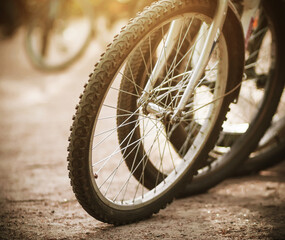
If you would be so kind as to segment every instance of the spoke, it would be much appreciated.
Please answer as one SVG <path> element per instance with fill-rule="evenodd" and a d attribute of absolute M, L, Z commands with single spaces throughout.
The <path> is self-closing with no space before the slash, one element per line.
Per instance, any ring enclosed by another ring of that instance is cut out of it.
<path fill-rule="evenodd" d="M 124 76 L 124 79 L 128 81 L 134 85 L 137 90 L 137 88 L 140 89 L 142 92 L 143 90 L 138 84 L 134 82 L 135 81 L 131 79 L 124 74 L 125 73 L 119 72 L 119 73 L 123 78 Z"/>
<path fill-rule="evenodd" d="M 120 114 L 116 115 L 103 117 L 99 117 L 101 118 L 97 120 L 100 121 L 111 119 L 116 119 L 118 117 L 125 117 L 130 115 L 128 114 Z M 136 114 L 133 116 L 140 116 L 140 114 Z M 100 135 L 99 133 L 98 135 Z"/>
<path fill-rule="evenodd" d="M 123 185 L 120 189 L 116 196 L 114 197 L 113 201 L 117 201 L 116 200 L 125 187 L 128 183 L 130 179 L 133 175 L 134 173 L 143 161 L 147 155 L 147 153 L 145 153 L 145 154 L 139 162 L 133 171 L 131 170 L 129 174 L 129 176 Z M 152 148 L 154 144 L 153 143 L 150 149 L 152 149 Z M 150 129 L 149 132 L 153 130 L 151 129 Z M 140 180 L 138 183 L 139 186 L 140 182 Z M 135 194 L 134 199 L 136 195 L 137 194 Z M 141 172 L 144 172 L 144 168 L 143 171 Z M 155 127 L 154 125 L 153 129 Z M 145 135 L 144 139 L 146 137 Z M 151 152 L 149 151 L 148 151 L 149 153 Z M 138 187 L 137 188 L 138 190 Z"/>
<path fill-rule="evenodd" d="M 145 54 L 144 55 L 140 46 L 139 50 L 140 48 L 140 51 L 143 61 L 145 68 L 146 72 L 147 70 L 147 75 L 150 76 L 150 73 L 149 73 L 147 64 L 144 56 Z M 151 46 L 150 48 L 150 59 L 152 55 L 151 50 Z M 150 61 L 151 63 L 151 58 Z"/>
<path fill-rule="evenodd" d="M 161 148 L 158 146 L 162 145 L 160 143 L 159 135 L 157 133 L 157 138 L 156 138 L 157 140 L 158 150 L 160 158 L 159 166 L 158 171 L 159 172 L 164 172 L 163 169 L 163 164 L 162 162 L 164 154 L 165 147 L 164 145 L 164 149 L 161 153 Z M 157 186 L 159 178 L 159 174 L 157 174 L 157 176 L 155 186 Z"/>
<path fill-rule="evenodd" d="M 231 90 L 227 92 L 221 96 L 218 97 L 213 99 L 213 100 L 207 103 L 202 105 L 196 109 L 190 111 L 187 113 L 193 113 L 203 108 L 204 107 L 214 103 L 219 100 L 232 93 L 238 89 L 240 87 L 241 83 L 240 83 L 237 85 Z"/>
<path fill-rule="evenodd" d="M 256 62 L 249 64 L 248 63 L 245 67 L 245 70 L 255 67 L 260 63 L 262 62 L 262 59 L 258 59 Z"/>
<path fill-rule="evenodd" d="M 134 159 L 137 159 L 138 153 L 142 142 L 140 138 L 140 140 L 138 146 L 136 148 L 136 153 Z M 125 198 L 125 196 L 127 192 L 129 181 L 130 180 L 128 180 L 126 185 L 124 193 L 122 197 L 122 202 Z M 132 172 L 134 167 L 135 161 L 133 161 L 130 172 Z M 144 182 L 143 181 L 142 186 L 144 186 Z M 144 187 L 141 188 L 144 189 Z M 143 195 L 142 196 L 143 198 Z"/>
<path fill-rule="evenodd" d="M 120 161 L 118 165 L 109 175 L 105 180 L 100 186 L 99 189 L 109 180 L 111 176 L 113 176 L 112 178 L 113 180 L 114 176 L 123 162 L 124 162 L 125 159 L 126 158 L 133 152 L 131 151 L 130 151 L 127 156 L 126 155 L 124 159 L 124 156 L 122 156 Z M 111 180 L 106 191 L 105 195 L 106 195 L 110 185 L 112 182 Z M 139 145 L 141 141 L 141 140 L 142 139 L 138 139 L 137 141 Z M 102 167 L 96 172 L 97 174 L 101 171 Z M 130 145 L 127 144 L 127 149 Z M 139 123 L 138 121 L 136 128 L 139 124 Z M 133 135 L 133 132 L 135 131 L 132 131 L 131 135 Z M 120 191 L 117 196 L 119 195 L 121 191 Z M 129 138 L 129 142 L 130 140 L 132 138 Z M 115 199 L 112 201 L 115 201 L 116 197 Z M 105 165 L 106 164 L 102 165 L 105 166 Z M 139 165 L 138 163 L 138 165 L 137 168 Z M 122 188 L 123 190 L 123 187 Z"/>
<path fill-rule="evenodd" d="M 109 88 L 111 89 L 118 92 L 123 92 L 121 93 L 127 94 L 131 96 L 137 97 L 138 99 L 139 95 L 137 94 L 135 94 L 130 92 L 124 91 L 124 90 L 113 87 Z"/>
<path fill-rule="evenodd" d="M 141 109 L 139 108 L 134 112 L 132 112 L 128 110 L 116 107 L 109 105 L 103 104 L 104 107 L 113 109 L 123 111 L 121 112 L 125 112 L 132 115 L 129 117 L 136 116 L 144 116 L 144 115 L 136 112 Z M 104 117 L 100 118 L 98 120 L 104 119 Z M 116 115 L 119 116 L 125 116 L 123 115 Z"/>
<path fill-rule="evenodd" d="M 113 152 L 113 153 L 108 156 L 108 157 L 103 160 L 105 161 L 100 160 L 101 164 L 103 162 L 105 163 L 99 168 L 100 169 L 96 171 L 97 176 L 98 174 L 105 166 L 110 159 L 119 152 L 120 152 L 120 146 L 123 144 L 124 140 Z M 128 135 L 125 139 L 128 138 L 129 135 L 133 135 L 134 132 L 136 128 L 134 128 Z M 98 163 L 97 161 L 96 166 Z M 120 158 L 123 159 L 123 158 L 124 157 Z M 102 183 L 101 187 L 103 185 Z M 131 143 L 134 144 L 136 143 Z M 129 147 L 128 144 L 127 146 Z"/>
<path fill-rule="evenodd" d="M 184 42 L 188 34 L 193 22 L 194 18 L 193 16 L 191 20 L 191 21 L 188 25 L 188 27 L 181 42 L 182 43 L 180 43 L 182 31 L 183 28 L 184 29 L 184 25 L 181 29 L 181 33 L 179 37 L 178 47 L 176 50 L 176 54 L 174 60 L 171 65 L 170 68 L 170 69 L 174 69 L 181 61 L 177 64 L 173 64 L 176 63 L 176 60 Z M 174 71 L 172 71 L 172 76 L 173 78 Z M 185 23 L 186 19 L 185 21 L 184 19 L 184 23 L 183 26 Z M 180 44 L 179 46 L 179 42 Z"/>
<path fill-rule="evenodd" d="M 132 71 L 132 67 L 131 69 L 130 64 L 128 60 L 128 68 L 131 74 L 132 80 L 132 84 L 133 82 L 134 83 L 134 79 Z M 136 83 L 134 84 L 133 83 L 136 92 L 137 96 L 139 96 L 139 92 L 137 88 L 138 85 Z"/>
<path fill-rule="evenodd" d="M 145 156 L 150 155 L 151 151 L 152 151 L 156 141 L 159 139 L 159 135 L 162 133 L 163 136 L 167 139 L 167 138 L 163 131 L 164 127 L 164 126 L 159 127 L 158 125 L 157 127 L 157 123 L 154 123 L 154 124 L 157 128 L 157 133 L 155 138 L 150 148 L 143 158 L 144 160 Z M 147 164 L 147 160 L 145 164 L 144 163 L 142 174 L 139 180 L 139 183 L 141 182 L 142 178 L 144 175 L 144 171 Z M 136 189 L 136 193 L 134 197 L 134 200 L 137 193 L 139 186 L 140 185 L 138 184 Z M 156 180 L 155 187 L 156 189 L 157 183 L 157 182 Z M 160 174 L 159 172 L 158 174 Z M 157 176 L 158 178 L 158 175 Z"/>
<path fill-rule="evenodd" d="M 209 72 L 211 73 L 208 73 L 200 80 L 195 88 L 196 90 L 198 88 L 207 77 L 212 76 L 209 74 L 213 74 L 214 73 L 210 70 Z M 217 61 L 211 69 L 217 68 L 216 67 L 219 63 L 221 61 Z M 215 71 L 214 74 L 216 74 Z"/>
<path fill-rule="evenodd" d="M 193 48 L 200 39 L 201 37 L 202 39 L 203 34 L 205 34 L 204 32 L 200 37 L 195 43 L 187 52 L 176 65 L 175 67 L 177 67 L 182 60 L 184 60 L 184 59 Z M 168 83 L 168 84 L 172 81 L 170 80 L 169 82 L 168 77 L 170 74 L 170 72 L 168 72 L 166 76 L 162 82 L 158 87 L 154 88 L 154 91 L 157 91 L 160 86 L 165 84 Z M 175 96 L 171 98 L 175 99 L 175 104 L 173 99 L 171 102 L 172 105 L 177 106 L 177 102 L 181 93 L 181 89 L 179 89 L 179 90 L 176 95 L 177 96 Z M 189 65 L 191 61 L 190 62 L 190 58 L 189 57 L 188 62 L 186 67 L 189 68 Z M 184 73 L 184 79 L 187 79 L 187 76 L 185 78 L 186 73 L 185 75 Z M 167 95 L 166 95 L 167 99 L 171 96 Z M 186 31 L 189 31 L 189 27 L 188 30 Z M 186 33 L 185 37 L 187 35 Z M 188 73 L 190 73 L 189 71 Z M 176 76 L 175 78 L 177 78 Z M 170 104 L 169 105 L 170 107 Z"/>
<path fill-rule="evenodd" d="M 94 150 L 96 148 L 109 137 L 118 129 L 116 128 L 119 128 L 123 126 L 124 126 L 124 125 L 130 118 L 134 116 L 134 114 L 131 114 L 123 123 L 116 127 L 111 130 L 107 131 L 110 132 L 110 133 L 97 144 L 91 149 Z M 135 113 L 140 110 L 138 109 L 133 113 Z"/>
<path fill-rule="evenodd" d="M 259 49 L 255 51 L 250 54 L 247 59 L 248 60 L 258 55 L 260 49 Z"/>
<path fill-rule="evenodd" d="M 268 28 L 269 27 L 265 27 L 259 30 L 259 31 L 252 35 L 251 34 L 250 40 L 253 40 L 264 33 L 267 32 Z"/>
<path fill-rule="evenodd" d="M 119 149 L 120 149 L 122 144 L 124 143 L 125 139 L 128 139 L 128 141 L 125 148 L 120 150 L 124 152 L 123 153 L 120 162 L 116 169 L 115 169 L 105 181 L 106 182 L 109 178 L 111 175 L 112 177 L 112 178 L 108 185 L 107 189 L 105 191 L 105 196 L 106 196 L 115 176 L 118 170 L 122 163 L 125 159 L 126 158 L 133 152 L 131 150 L 126 157 L 125 155 L 126 151 L 130 146 L 134 144 L 134 142 L 130 144 L 130 142 L 132 138 L 136 128 L 138 127 L 139 123 L 139 121 L 138 121 L 133 129 L 128 135 L 122 142 L 118 148 Z M 101 187 L 104 183 L 100 186 L 101 189 Z M 98 173 L 100 170 L 99 168 L 99 170 Z M 130 134 L 130 138 L 129 136 Z M 139 142 L 140 144 L 140 141 Z"/>
<path fill-rule="evenodd" d="M 95 136 L 94 134 L 94 138 L 98 137 L 102 135 L 104 135 L 108 133 L 109 133 L 111 134 L 106 137 L 109 137 L 110 136 L 119 128 L 127 126 L 137 121 L 135 120 L 131 121 L 130 121 L 125 124 L 122 123 L 120 126 L 117 126 L 113 128 L 107 130 L 96 134 Z M 98 143 L 97 145 L 96 145 L 91 149 L 93 150 L 98 147 Z M 105 139 L 101 140 L 103 141 L 107 140 Z"/>
<path fill-rule="evenodd" d="M 173 68 L 177 68 L 178 66 L 186 57 L 193 49 L 196 45 L 198 41 L 202 38 L 205 33 L 204 34 L 200 36 L 200 37 L 195 43 L 184 55 L 180 60 Z M 165 75 L 164 79 L 160 85 L 165 84 L 165 81 L 167 81 L 170 74 L 170 72 L 167 72 L 166 77 Z M 155 91 L 159 86 L 153 89 Z M 187 70 L 186 68 L 184 72 L 187 72 Z"/>
<path fill-rule="evenodd" d="M 148 40 L 149 44 L 149 48 L 150 62 L 150 70 L 153 71 L 153 65 L 152 60 L 153 62 L 152 55 L 153 57 L 152 50 L 151 39 L 149 35 Z M 150 73 L 148 72 L 149 75 L 147 76 L 150 76 Z"/>
<path fill-rule="evenodd" d="M 168 147 L 171 160 L 171 161 L 173 168 L 174 172 L 175 170 L 175 174 L 177 174 L 176 165 L 175 167 L 174 159 L 172 153 L 172 145 L 169 140 L 168 142 L 167 140 L 167 145 Z M 170 139 L 169 137 L 168 139 Z"/>
<path fill-rule="evenodd" d="M 111 155 L 112 155 L 111 157 L 115 155 L 120 152 L 121 152 L 120 149 L 123 150 L 124 150 L 131 146 L 132 145 L 136 144 L 136 143 L 141 140 L 137 140 L 135 141 L 123 148 L 119 148 L 121 149 L 118 148 L 114 151 L 113 152 Z M 98 161 L 92 164 L 93 167 L 109 159 L 110 155 L 109 156 Z M 133 133 L 138 125 L 138 123 L 132 130 L 125 138 L 126 140 L 130 134 L 134 134 Z M 124 139 L 120 145 L 118 146 L 121 147 L 121 145 L 124 143 Z M 138 120 L 134 121 L 131 123 L 137 122 L 137 121 Z M 146 117 L 146 119 L 150 119 L 148 118 Z"/>
<path fill-rule="evenodd" d="M 198 124 L 195 124 L 194 128 L 192 128 L 192 127 L 194 123 L 193 121 L 191 124 L 191 130 L 192 131 L 188 132 L 187 137 L 184 143 L 178 151 L 181 152 L 182 156 L 185 156 L 186 152 L 188 151 L 187 146 L 190 141 L 191 143 L 190 139 L 191 141 L 193 138 L 193 143 L 195 138 L 197 137 L 192 134 L 196 131 Z"/>
<path fill-rule="evenodd" d="M 183 38 L 181 42 L 182 32 L 183 29 L 184 31 L 185 20 L 186 22 L 185 18 L 180 30 L 179 39 L 177 44 L 175 56 L 170 65 L 169 70 L 166 75 L 168 76 L 171 75 L 172 80 L 175 73 L 175 69 L 177 69 L 172 67 L 174 66 L 178 66 L 178 64 L 176 64 L 178 55 L 178 53 L 180 53 L 181 48 L 188 33 L 193 21 L 193 16 L 191 22 L 188 26 L 186 33 L 185 33 Z M 171 86 L 172 81 L 168 81 L 168 87 L 172 87 Z M 166 102 L 168 102 L 169 98 L 171 98 L 170 94 L 168 94 L 167 97 Z M 166 77 L 165 79 L 167 79 Z"/>

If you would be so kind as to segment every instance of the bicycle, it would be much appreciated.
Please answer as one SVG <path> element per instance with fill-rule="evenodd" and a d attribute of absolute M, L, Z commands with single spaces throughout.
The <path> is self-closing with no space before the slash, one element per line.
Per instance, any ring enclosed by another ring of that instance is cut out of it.
<path fill-rule="evenodd" d="M 39 3 L 31 1 L 29 8 L 31 9 L 31 17 L 28 22 L 25 40 L 25 47 L 28 55 L 33 65 L 42 70 L 47 71 L 55 71 L 62 70 L 68 67 L 81 57 L 89 45 L 92 39 L 98 32 L 98 19 L 102 16 L 108 20 L 106 24 L 108 29 L 111 29 L 118 19 L 125 18 L 129 18 L 134 15 L 134 11 L 144 6 L 149 2 L 145 1 L 138 1 L 130 0 L 126 2 L 120 2 L 116 0 L 110 0 L 104 1 L 98 0 L 94 1 L 86 0 L 46 0 Z"/>
<path fill-rule="evenodd" d="M 65 1 L 61 0 L 48 0 L 40 3 L 36 3 L 32 6 L 33 10 L 37 14 L 33 14 L 28 23 L 25 40 L 25 48 L 30 59 L 34 66 L 46 71 L 51 71 L 62 70 L 77 60 L 83 53 L 91 40 L 93 33 L 93 13 L 90 4 L 87 0 L 80 1 L 74 0 Z"/>
<path fill-rule="evenodd" d="M 221 0 L 215 1 L 163 0 L 152 4 L 127 25 L 108 47 L 105 53 L 97 64 L 86 85 L 75 115 L 69 140 L 68 168 L 73 189 L 80 204 L 92 216 L 101 221 L 118 225 L 137 221 L 148 217 L 165 207 L 184 189 L 187 183 L 208 158 L 209 153 L 217 141 L 231 103 L 237 101 L 244 69 L 244 34 L 238 14 L 231 2 Z M 224 168 L 227 173 L 232 171 L 242 161 L 241 157 L 235 159 L 228 157 L 231 161 L 230 167 Z M 260 135 L 266 129 L 274 112 L 266 108 L 269 116 L 264 119 Z M 243 152 L 243 156 L 248 155 L 258 142 L 260 136 L 256 136 L 249 147 Z M 256 122 L 250 129 L 261 125 Z"/>
<path fill-rule="evenodd" d="M 256 88 L 252 88 L 251 93 L 245 98 L 248 104 L 253 105 L 249 115 L 247 112 L 247 118 L 255 112 L 254 108 L 257 108 L 260 101 L 255 95 L 260 94 L 266 91 L 266 87 L 270 87 L 270 81 L 270 77 L 268 76 L 270 65 L 273 70 L 274 66 L 271 62 L 275 61 L 274 57 L 271 56 L 271 51 L 275 46 L 272 42 L 271 31 L 267 23 L 266 16 L 261 8 L 254 21 L 252 33 L 248 45 L 248 59 L 245 65 L 245 72 L 247 79 L 252 79 Z M 241 175 L 252 174 L 275 165 L 284 159 L 285 151 L 284 135 L 285 121 L 283 112 L 284 110 L 284 90 L 281 99 L 280 97 L 279 107 L 273 118 L 273 122 L 260 141 L 256 150 L 253 151 L 249 157 L 236 172 L 236 174 Z M 228 133 L 224 132 L 221 141 L 222 142 L 232 143 L 242 132 Z M 244 120 L 248 123 L 248 119 Z"/>
<path fill-rule="evenodd" d="M 274 17 L 274 13 L 265 13 L 262 5 L 265 5 L 267 9 L 266 1 L 263 1 L 261 7 L 255 16 L 259 20 L 255 27 L 248 42 L 248 58 L 245 65 L 245 77 L 241 86 L 241 90 L 238 103 L 231 106 L 231 110 L 227 116 L 227 120 L 224 125 L 224 128 L 214 149 L 209 155 L 208 161 L 201 168 L 191 182 L 179 196 L 183 197 L 205 192 L 223 180 L 237 174 L 242 175 L 257 171 L 275 164 L 283 160 L 284 146 L 283 139 L 281 132 L 277 133 L 276 128 L 273 122 L 274 136 L 269 129 L 263 139 L 261 138 L 265 130 L 269 127 L 263 124 L 268 124 L 277 107 L 284 84 L 284 75 L 280 69 L 282 62 L 276 53 L 277 49 L 282 49 L 279 42 L 282 33 L 279 29 L 283 29 L 283 23 L 277 24 L 278 20 Z M 248 160 L 239 163 L 233 173 L 234 161 L 245 159 L 249 156 Z M 277 135 L 281 138 L 279 142 L 273 141 Z M 256 138 L 261 140 L 258 145 L 255 140 Z M 251 149 L 248 155 L 247 149 Z M 283 6 L 279 6 L 281 10 Z"/>
<path fill-rule="evenodd" d="M 254 174 L 258 172 L 274 166 L 284 160 L 285 152 L 285 128 L 284 105 L 284 99 L 285 95 L 283 90 L 282 97 L 279 104 L 279 109 L 275 115 L 272 122 L 270 127 L 260 141 L 258 146 L 256 150 L 251 154 L 249 159 L 238 169 L 234 175 L 241 175 Z"/>

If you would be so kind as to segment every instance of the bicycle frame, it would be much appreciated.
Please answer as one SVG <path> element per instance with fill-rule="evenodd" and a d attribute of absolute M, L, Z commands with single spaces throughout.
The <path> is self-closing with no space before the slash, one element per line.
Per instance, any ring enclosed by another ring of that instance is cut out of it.
<path fill-rule="evenodd" d="M 253 21 L 253 17 L 258 9 L 260 4 L 260 0 L 254 0 L 248 1 L 250 0 L 245 0 L 243 1 L 244 9 L 241 17 L 241 21 L 243 28 L 243 30 L 245 38 L 245 47 L 247 47 L 248 41 L 251 34 L 252 27 Z"/>
<path fill-rule="evenodd" d="M 191 75 L 189 72 L 183 73 L 184 75 L 188 74 L 187 81 L 188 83 L 186 89 L 181 98 L 176 109 L 168 114 L 171 116 L 170 122 L 173 123 L 178 122 L 183 115 L 183 110 L 185 107 L 196 86 L 199 82 L 216 44 L 220 35 L 226 16 L 229 5 L 232 4 L 230 0 L 217 0 L 217 9 L 207 35 L 203 44 L 199 46 L 195 46 L 198 50 L 201 54 L 197 59 L 197 63 Z M 142 95 L 138 102 L 141 105 L 146 103 L 157 80 L 160 72 L 162 71 L 166 63 L 166 59 L 170 54 L 179 36 L 179 28 L 181 24 L 179 20 L 174 20 L 171 24 L 168 36 L 165 42 L 165 46 L 155 66 L 145 87 Z M 243 13 L 241 19 L 241 21 L 245 38 L 245 45 L 246 45 L 250 35 L 254 16 L 260 4 L 260 0 L 243 0 Z M 147 111 L 161 117 L 166 110 L 159 106 L 150 102 L 148 102 L 146 106 Z M 207 31 L 202 26 L 200 31 Z"/>

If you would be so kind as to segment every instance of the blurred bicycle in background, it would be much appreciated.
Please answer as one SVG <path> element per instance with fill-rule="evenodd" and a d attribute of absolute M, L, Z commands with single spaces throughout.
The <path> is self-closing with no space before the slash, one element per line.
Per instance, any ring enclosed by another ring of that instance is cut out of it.
<path fill-rule="evenodd" d="M 26 44 L 25 44 L 28 55 L 34 65 L 43 70 L 60 70 L 66 68 L 75 61 L 82 55 L 89 44 L 93 36 L 98 33 L 97 28 L 100 27 L 97 22 L 102 16 L 106 21 L 106 27 L 109 31 L 117 21 L 123 18 L 128 19 L 133 16 L 138 9 L 149 1 L 143 1 L 143 4 L 133 0 L 74 0 L 56 0 L 34 1 L 30 1 L 29 9 L 32 9 L 31 16 L 27 25 Z"/>
<path fill-rule="evenodd" d="M 125 22 L 132 17 L 145 6 L 152 2 L 152 0 L 90 0 L 51 0 L 35 1 L 37 0 L 17 1 L 12 0 L 10 1 L 1 1 L 0 6 L 0 39 L 11 37 L 21 25 L 25 25 L 26 29 L 25 42 L 25 46 L 27 54 L 33 65 L 42 70 L 50 71 L 61 70 L 69 66 L 73 63 L 83 54 L 93 37 L 100 36 L 100 30 L 105 29 L 109 31 L 114 27 L 119 20 L 125 19 Z"/>
<path fill-rule="evenodd" d="M 25 46 L 29 57 L 34 65 L 44 70 L 57 70 L 62 69 L 68 66 L 78 58 L 83 53 L 92 37 L 93 21 L 93 13 L 89 5 L 88 1 L 84 0 L 80 1 L 71 0 L 67 1 L 61 0 L 48 0 L 39 2 L 31 0 L 29 8 L 34 12 L 30 16 L 27 25 L 27 30 L 25 40 Z"/>

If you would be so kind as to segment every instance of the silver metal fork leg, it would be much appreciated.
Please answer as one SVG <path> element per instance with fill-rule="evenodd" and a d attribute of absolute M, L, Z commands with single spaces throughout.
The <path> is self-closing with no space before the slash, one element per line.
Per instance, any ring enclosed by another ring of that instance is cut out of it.
<path fill-rule="evenodd" d="M 193 74 L 187 79 L 188 83 L 185 92 L 184 92 L 180 101 L 177 107 L 174 111 L 174 113 L 171 119 L 172 122 L 175 122 L 185 107 L 203 73 L 210 57 L 212 51 L 217 41 L 222 29 L 225 20 L 228 7 L 228 0 L 218 0 L 216 12 L 213 21 L 211 25 L 205 42 L 203 48 L 202 53 L 199 58 L 198 62 L 194 69 Z"/>
<path fill-rule="evenodd" d="M 248 41 L 251 34 L 251 30 L 253 18 L 255 15 L 260 5 L 260 0 L 244 0 L 243 3 L 243 12 L 241 17 L 241 21 L 243 28 L 245 39 L 245 45 L 247 46 Z"/>

